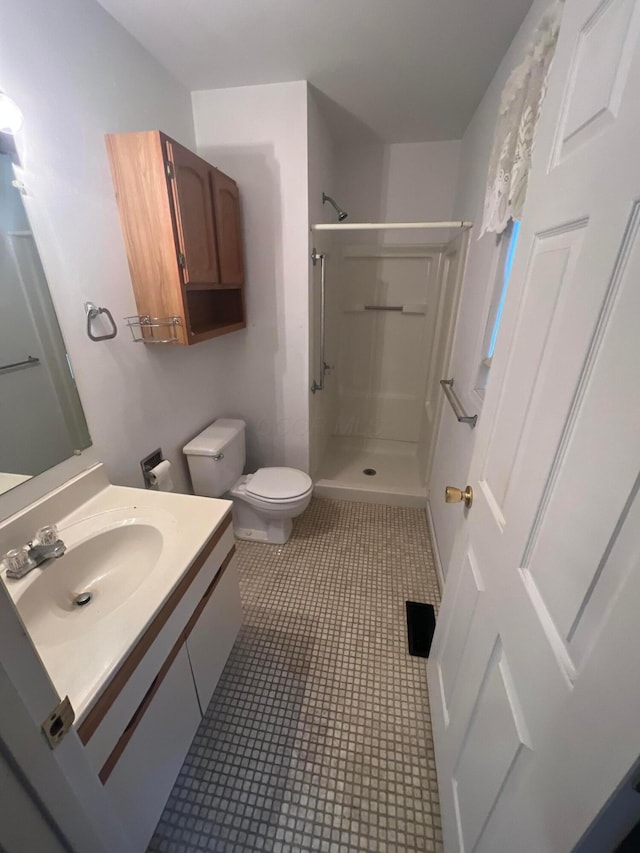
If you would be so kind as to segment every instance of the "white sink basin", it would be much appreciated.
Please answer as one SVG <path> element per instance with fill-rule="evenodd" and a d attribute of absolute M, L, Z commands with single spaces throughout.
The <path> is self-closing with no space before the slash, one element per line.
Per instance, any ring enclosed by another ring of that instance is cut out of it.
<path fill-rule="evenodd" d="M 37 647 L 44 648 L 80 640 L 100 622 L 113 617 L 122 606 L 141 593 L 154 576 L 156 568 L 165 564 L 173 551 L 177 521 L 168 513 L 158 510 L 152 512 L 133 508 L 124 508 L 101 513 L 58 530 L 68 549 L 62 557 L 48 562 L 19 582 L 22 588 L 16 591 L 15 600 L 19 612 Z M 87 604 L 76 603 L 87 599 Z"/>
<path fill-rule="evenodd" d="M 75 637 L 89 626 L 109 616 L 126 601 L 148 578 L 162 551 L 163 537 L 159 529 L 147 524 L 136 524 L 105 531 L 67 551 L 64 556 L 47 564 L 17 600 L 18 609 L 36 644 L 57 645 Z M 85 605 L 75 604 L 77 597 L 87 592 L 91 597 Z"/>
<path fill-rule="evenodd" d="M 0 553 L 25 542 L 40 526 L 55 522 L 68 551 L 59 559 L 50 561 L 18 580 L 3 578 L 27 630 L 60 696 L 68 695 L 80 721 L 171 594 L 214 531 L 232 508 L 229 501 L 110 485 L 104 466 L 97 464 L 23 511 L 0 523 Z M 92 595 L 88 604 L 78 607 L 73 601 L 84 592 Z"/>

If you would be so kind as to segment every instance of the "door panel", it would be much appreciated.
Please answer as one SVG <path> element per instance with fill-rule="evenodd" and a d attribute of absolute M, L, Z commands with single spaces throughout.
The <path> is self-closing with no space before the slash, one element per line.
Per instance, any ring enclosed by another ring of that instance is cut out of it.
<path fill-rule="evenodd" d="M 179 250 L 184 256 L 183 280 L 185 284 L 210 284 L 219 282 L 218 258 L 214 225 L 213 199 L 211 193 L 210 177 L 211 167 L 189 150 L 173 142 L 166 142 L 168 155 L 173 167 L 174 176 L 171 182 Z"/>
<path fill-rule="evenodd" d="M 639 349 L 634 358 L 628 344 L 637 333 L 637 320 L 640 315 L 640 252 L 637 241 L 638 207 L 625 240 L 584 364 L 576 399 L 566 425 L 552 475 L 546 487 L 541 507 L 534 521 L 532 538 L 526 549 L 523 564 L 529 570 L 563 637 L 570 642 L 607 566 L 622 520 L 635 496 L 637 477 L 640 467 L 640 425 L 640 408 L 633 392 L 640 384 Z M 578 535 L 567 541 L 564 526 L 556 522 L 562 517 Z M 594 518 L 587 509 L 597 504 L 602 507 Z M 619 399 L 619 388 L 630 388 L 632 393 Z M 562 555 L 563 573 L 557 573 L 558 555 Z M 567 500 L 569 488 L 580 500 Z M 592 459 L 592 465 L 584 466 L 584 459 Z M 615 420 L 609 415 L 616 411 Z"/>
<path fill-rule="evenodd" d="M 440 680 L 445 711 L 455 689 L 461 664 L 466 648 L 471 626 L 484 589 L 473 553 L 468 551 L 462 570 L 459 574 L 452 612 L 456 618 L 450 618 L 444 630 L 443 653 L 438 665 L 440 670 Z"/>
<path fill-rule="evenodd" d="M 518 248 L 469 475 L 476 499 L 462 519 L 451 561 L 452 584 L 445 588 L 428 670 L 446 852 L 504 853 L 570 853 L 640 753 L 640 696 L 632 673 L 640 668 L 640 631 L 636 607 L 640 596 L 640 412 L 640 255 L 637 237 L 640 218 L 640 165 L 635 148 L 640 132 L 640 62 L 638 5 L 622 0 L 568 0 L 540 124 Z M 484 587 L 469 610 L 478 576 Z"/>
<path fill-rule="evenodd" d="M 485 825 L 510 774 L 523 749 L 529 749 L 529 740 L 501 639 L 498 636 L 489 660 L 456 764 L 453 777 L 453 788 L 460 835 L 465 851 L 475 850 Z"/>
<path fill-rule="evenodd" d="M 569 79 L 555 158 L 556 162 L 583 145 L 587 145 L 594 135 L 604 128 L 616 118 L 626 83 L 640 24 L 640 8 L 634 0 L 603 0 L 584 24 L 579 34 Z"/>
<path fill-rule="evenodd" d="M 522 307 L 517 330 L 517 340 L 503 388 L 494 432 L 491 439 L 482 477 L 497 504 L 504 512 L 504 503 L 522 433 L 530 413 L 536 379 L 542 368 L 543 360 L 548 359 L 551 338 L 563 335 L 562 303 L 570 300 L 565 291 L 580 287 L 575 280 L 575 269 L 584 235 L 586 223 L 582 221 L 537 236 L 534 241 L 530 266 L 525 282 Z M 530 389 L 530 394 L 525 393 L 525 389 Z M 504 418 L 502 412 L 509 412 Z"/>

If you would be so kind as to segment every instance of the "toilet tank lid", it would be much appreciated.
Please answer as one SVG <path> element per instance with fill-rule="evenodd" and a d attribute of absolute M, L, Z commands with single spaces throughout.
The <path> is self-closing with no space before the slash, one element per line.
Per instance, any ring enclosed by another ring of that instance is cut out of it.
<path fill-rule="evenodd" d="M 237 419 L 222 419 L 217 420 L 194 438 L 183 448 L 183 453 L 188 456 L 211 456 L 220 452 L 240 433 L 245 429 L 246 425 L 244 421 Z"/>

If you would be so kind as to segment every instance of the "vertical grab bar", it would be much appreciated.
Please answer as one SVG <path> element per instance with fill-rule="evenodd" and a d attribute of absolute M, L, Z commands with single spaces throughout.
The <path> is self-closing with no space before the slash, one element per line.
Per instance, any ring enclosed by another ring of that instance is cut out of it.
<path fill-rule="evenodd" d="M 324 380 L 328 367 L 325 361 L 325 294 L 326 284 L 325 261 L 325 255 L 313 248 L 311 255 L 311 260 L 314 266 L 320 261 L 321 289 L 320 326 L 320 382 L 313 380 L 311 386 L 311 392 L 315 394 L 318 391 L 324 391 Z"/>

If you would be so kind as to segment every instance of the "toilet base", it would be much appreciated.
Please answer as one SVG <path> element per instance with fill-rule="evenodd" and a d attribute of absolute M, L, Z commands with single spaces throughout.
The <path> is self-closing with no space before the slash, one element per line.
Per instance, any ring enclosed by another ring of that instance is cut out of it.
<path fill-rule="evenodd" d="M 234 500 L 232 512 L 234 533 L 236 537 L 243 540 L 274 544 L 284 544 L 290 536 L 292 529 L 292 521 L 291 517 L 283 518 L 268 517 L 260 514 L 247 504 L 238 500 Z"/>

